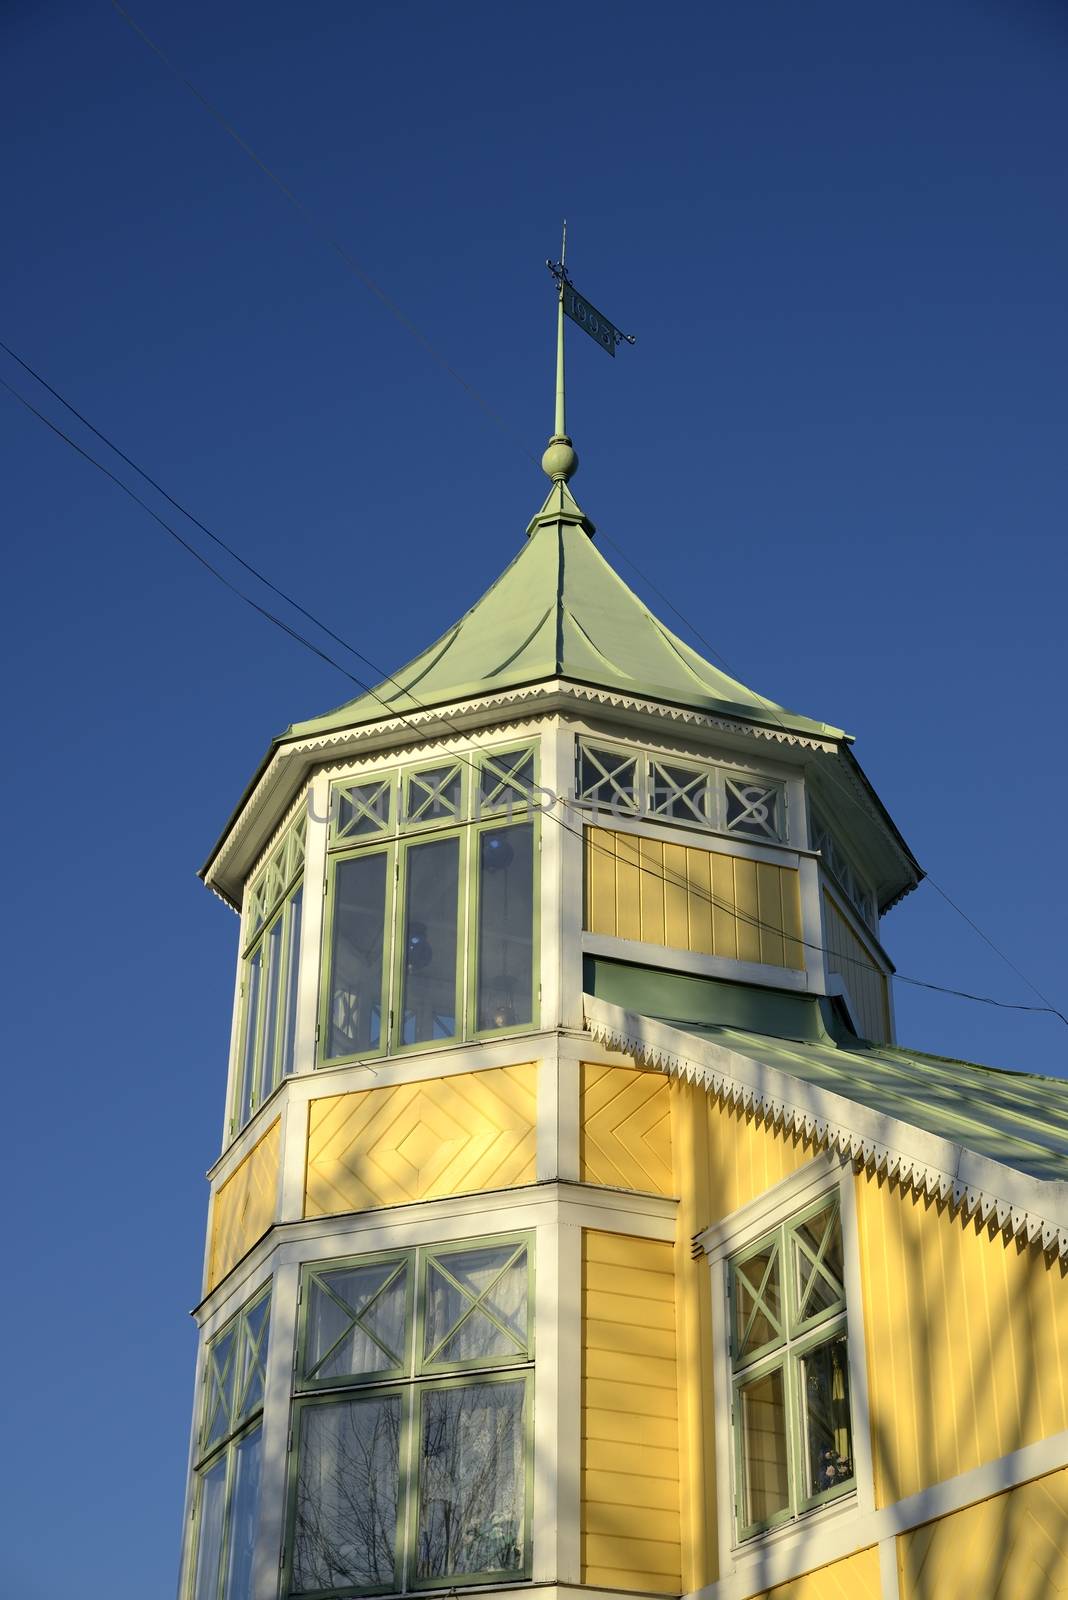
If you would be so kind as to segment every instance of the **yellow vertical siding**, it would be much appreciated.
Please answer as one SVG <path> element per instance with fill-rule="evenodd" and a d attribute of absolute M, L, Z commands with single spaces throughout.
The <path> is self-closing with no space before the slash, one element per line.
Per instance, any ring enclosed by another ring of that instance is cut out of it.
<path fill-rule="evenodd" d="M 208 1289 L 214 1288 L 230 1269 L 263 1234 L 274 1220 L 277 1195 L 280 1140 L 280 1122 L 277 1118 L 249 1153 L 215 1194 L 212 1211 L 212 1224 L 208 1279 Z"/>
<path fill-rule="evenodd" d="M 536 1065 L 524 1064 L 317 1099 L 310 1106 L 304 1215 L 313 1217 L 532 1183 L 536 1176 Z"/>
<path fill-rule="evenodd" d="M 582 1063 L 581 1074 L 580 1173 L 583 1182 L 667 1195 L 675 1194 L 672 1163 L 671 1126 L 671 1082 L 664 1073 Z"/>
<path fill-rule="evenodd" d="M 827 969 L 843 979 L 857 1013 L 857 1021 L 863 1035 L 875 1042 L 887 1042 L 890 1037 L 890 1030 L 887 979 L 874 963 L 867 950 L 826 892 L 823 897 L 826 959 Z"/>
<path fill-rule="evenodd" d="M 586 831 L 586 928 L 592 932 L 696 952 L 799 970 L 804 967 L 798 871 L 792 868 L 757 862 L 708 849 L 682 846 L 591 826 Z"/>
<path fill-rule="evenodd" d="M 881 1600 L 882 1592 L 877 1546 L 862 1551 L 753 1596 L 750 1600 Z M 939 1600 L 949 1600 L 948 1593 Z M 979 1600 L 974 1594 L 970 1600 Z"/>
<path fill-rule="evenodd" d="M 675 1300 L 672 1245 L 584 1229 L 583 1235 L 582 1506 L 582 1582 L 596 1586 L 677 1594 L 682 1588 Z"/>
<path fill-rule="evenodd" d="M 1055 1595 L 1068 1594 L 1068 1469 L 1063 1469 L 900 1536 L 898 1543 L 901 1600 L 1049 1600 Z"/>
<path fill-rule="evenodd" d="M 1068 1289 L 1058 1264 L 1048 1264 L 1040 1249 L 1009 1242 L 976 1223 L 949 1217 L 944 1205 L 903 1193 L 896 1185 L 861 1174 L 856 1182 L 876 1503 L 883 1506 L 1068 1427 Z"/>

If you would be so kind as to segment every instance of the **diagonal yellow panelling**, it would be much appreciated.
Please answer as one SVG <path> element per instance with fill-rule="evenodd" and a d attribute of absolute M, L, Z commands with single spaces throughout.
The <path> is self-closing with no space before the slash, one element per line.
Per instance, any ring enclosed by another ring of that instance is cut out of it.
<path fill-rule="evenodd" d="M 280 1135 L 280 1122 L 277 1118 L 255 1146 L 215 1194 L 212 1211 L 212 1224 L 208 1287 L 213 1289 L 232 1267 L 261 1236 L 274 1220 L 277 1194 Z"/>
<path fill-rule="evenodd" d="M 827 965 L 829 971 L 842 977 L 857 1013 L 858 1025 L 865 1037 L 875 1042 L 887 1042 L 890 1038 L 890 1029 L 887 979 L 871 959 L 866 948 L 826 892 L 823 896 Z"/>
<path fill-rule="evenodd" d="M 1068 1282 L 1058 1262 L 1049 1263 L 1039 1248 L 1006 1241 L 1000 1233 L 950 1215 L 943 1204 L 901 1193 L 899 1186 L 861 1174 L 856 1181 L 876 1504 L 884 1506 L 1068 1427 Z"/>
<path fill-rule="evenodd" d="M 672 1164 L 671 1129 L 671 1080 L 660 1072 L 583 1063 L 581 1067 L 581 1131 L 580 1142 L 581 1176 L 584 1182 L 666 1195 L 675 1194 Z"/>
<path fill-rule="evenodd" d="M 678 1594 L 682 1587 L 675 1300 L 672 1244 L 584 1229 L 582 1301 L 582 1582 L 594 1586 Z"/>
<path fill-rule="evenodd" d="M 591 932 L 728 958 L 800 970 L 804 967 L 798 870 L 750 860 L 719 851 L 686 846 L 590 826 L 586 831 L 586 928 Z"/>
<path fill-rule="evenodd" d="M 754 1595 L 750 1600 L 883 1600 L 877 1547 L 872 1547 L 846 1558 Z M 949 1600 L 948 1591 L 942 1600 Z"/>
<path fill-rule="evenodd" d="M 536 1064 L 526 1064 L 361 1091 L 315 1100 L 310 1106 L 304 1215 L 310 1217 L 373 1208 L 535 1182 L 536 1170 Z"/>
<path fill-rule="evenodd" d="M 1068 1595 L 1068 1469 L 1063 1469 L 900 1536 L 898 1543 L 901 1600 L 1052 1600 L 1053 1596 Z"/>

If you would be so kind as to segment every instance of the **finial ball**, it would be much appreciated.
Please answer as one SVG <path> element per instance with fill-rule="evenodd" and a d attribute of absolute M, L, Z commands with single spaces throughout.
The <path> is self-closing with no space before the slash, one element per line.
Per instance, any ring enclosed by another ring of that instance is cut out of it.
<path fill-rule="evenodd" d="M 551 480 L 568 482 L 578 469 L 579 459 L 569 437 L 563 434 L 557 434 L 552 437 L 542 458 L 542 469 Z"/>

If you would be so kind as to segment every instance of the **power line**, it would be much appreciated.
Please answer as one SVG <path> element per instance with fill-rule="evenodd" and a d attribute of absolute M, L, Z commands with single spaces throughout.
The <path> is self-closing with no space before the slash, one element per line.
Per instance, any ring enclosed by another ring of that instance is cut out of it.
<path fill-rule="evenodd" d="M 2 377 L 0 384 L 43 424 L 131 498 L 189 554 L 234 595 L 380 703 L 387 712 L 422 736 L 426 732 L 397 711 L 374 689 L 327 654 L 304 635 L 249 596 L 236 585 L 114 473 L 68 435 Z M 673 886 L 755 929 L 765 931 L 787 943 L 825 955 L 834 952 L 770 924 L 711 893 L 707 894 L 677 875 L 638 861 L 626 863 L 663 884 Z M 288 603 L 297 605 L 285 591 L 272 583 L 182 505 L 67 402 L 62 395 L 42 378 L 43 386 L 168 500 L 168 502 Z M 1041 1007 L 1021 1005 L 942 986 L 895 972 L 888 975 L 897 981 L 1004 1009 L 1051 1013 L 1068 1025 L 1068 1018 L 1048 1003 Z M 321 624 L 312 612 L 299 605 L 302 614 L 333 637 L 377 673 L 381 682 L 391 682 L 425 710 L 432 711 L 436 708 L 422 705 L 414 694 L 390 674 L 382 673 L 373 661 Z M 541 812 L 591 849 L 615 862 L 620 857 L 549 811 Z M 837 958 L 869 970 L 877 970 L 869 960 L 842 955 Z M 33 369 L 0 340 L 0 344 L 31 376 L 39 377 Z M 461 736 L 463 731 L 437 712 L 441 724 Z M 462 754 L 457 758 L 477 772 L 476 764 Z"/>
<path fill-rule="evenodd" d="M 113 7 L 121 18 L 167 68 L 182 86 L 194 97 L 238 147 L 279 191 L 309 229 L 337 255 L 347 270 L 361 282 L 446 373 L 460 385 L 491 420 L 517 443 L 527 458 L 537 463 L 516 431 L 469 381 L 462 376 L 419 327 L 382 288 L 345 245 L 334 236 L 284 181 L 242 136 L 215 105 L 186 77 L 161 48 L 116 0 L 112 0 Z"/>
<path fill-rule="evenodd" d="M 528 459 L 537 462 L 515 430 L 470 382 L 463 377 L 339 240 L 321 222 L 215 106 L 181 71 L 117 0 L 111 2 L 120 17 L 211 116 L 238 147 L 275 186 L 308 227 L 339 257 L 347 269 L 384 305 L 394 318 L 425 348 L 434 360 L 471 396 L 487 416 L 516 443 Z M 1051 1011 L 1057 1012 L 1047 997 L 969 916 L 965 913 L 927 871 L 924 875 L 934 889 L 992 950 Z M 733 669 L 700 631 L 607 535 L 602 535 L 653 591 L 734 677 Z M 866 810 L 831 768 L 821 769 L 842 796 L 868 821 Z M 758 692 L 757 697 L 783 726 L 778 707 Z M 344 643 L 330 629 L 323 629 L 339 642 Z"/>

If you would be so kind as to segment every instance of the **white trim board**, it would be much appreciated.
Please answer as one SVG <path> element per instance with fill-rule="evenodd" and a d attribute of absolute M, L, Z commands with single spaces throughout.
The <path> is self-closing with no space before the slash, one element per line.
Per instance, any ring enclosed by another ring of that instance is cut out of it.
<path fill-rule="evenodd" d="M 685 1600 L 741 1600 L 878 1545 L 883 1567 L 882 1545 L 919 1527 L 1016 1488 L 1068 1466 L 1068 1429 L 948 1480 L 939 1483 L 883 1509 L 866 1513 L 854 1503 L 817 1513 L 792 1529 L 795 1538 L 755 1545 L 751 1561 L 737 1564 L 734 1571 L 691 1593 Z"/>
<path fill-rule="evenodd" d="M 1004 1233 L 1036 1244 L 1068 1261 L 1068 1183 L 1040 1180 L 937 1135 L 735 1052 L 723 1045 L 586 994 L 584 1001 L 587 1026 L 595 1039 L 667 1074 L 702 1083 L 711 1095 L 726 1104 L 743 1106 L 758 1121 L 802 1134 L 817 1149 L 836 1148 L 860 1169 L 867 1168 L 897 1180 L 902 1188 L 940 1198 L 965 1219 L 977 1214 L 984 1225 L 993 1216 Z"/>

